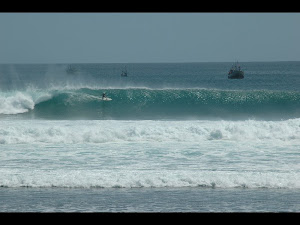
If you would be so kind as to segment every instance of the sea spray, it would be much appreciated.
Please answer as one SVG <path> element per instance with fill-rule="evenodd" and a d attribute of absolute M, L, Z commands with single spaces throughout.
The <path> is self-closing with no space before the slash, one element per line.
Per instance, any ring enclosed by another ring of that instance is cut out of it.
<path fill-rule="evenodd" d="M 30 110 L 34 109 L 35 104 L 31 97 L 32 96 L 29 96 L 20 92 L 17 92 L 7 97 L 2 95 L 0 97 L 0 114 L 15 114 L 28 112 Z"/>
<path fill-rule="evenodd" d="M 52 98 L 52 96 L 51 92 L 37 89 L 30 87 L 29 86 L 26 90 L 22 91 L 14 91 L 0 92 L 0 115 L 3 114 L 12 115 L 16 114 L 20 114 L 28 112 L 31 110 L 34 110 L 35 105 L 48 100 Z"/>

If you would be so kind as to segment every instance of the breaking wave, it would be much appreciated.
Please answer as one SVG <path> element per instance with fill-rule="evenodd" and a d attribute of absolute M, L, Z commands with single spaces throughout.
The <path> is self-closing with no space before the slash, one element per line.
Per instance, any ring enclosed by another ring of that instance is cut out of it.
<path fill-rule="evenodd" d="M 284 173 L 272 172 L 252 172 L 212 171 L 169 171 L 165 170 L 161 171 L 132 171 L 116 172 L 101 170 L 100 171 L 56 170 L 52 172 L 40 171 L 7 171 L 1 168 L 0 173 L 0 187 L 42 187 L 85 188 L 144 188 L 155 187 L 159 188 L 164 187 L 193 187 L 216 188 L 277 188 L 296 189 L 300 188 L 300 183 L 297 174 L 285 172 Z"/>
<path fill-rule="evenodd" d="M 263 120 L 300 118 L 300 92 L 276 91 L 264 90 L 242 91 L 238 91 L 206 89 L 154 89 L 140 88 L 118 89 L 99 89 L 81 88 L 79 89 L 43 90 L 38 90 L 19 92 L 0 93 L 0 114 L 29 114 L 38 118 L 57 119 L 163 119 L 265 119 Z M 112 101 L 102 101 L 101 96 L 104 91 L 107 95 Z"/>
<path fill-rule="evenodd" d="M 32 124 L 31 120 L 7 121 L 0 121 L 0 144 L 34 144 L 47 143 L 62 144 L 99 143 L 151 142 L 176 142 L 197 143 L 201 141 L 226 140 L 243 142 L 256 141 L 267 141 L 273 144 L 278 142 L 295 143 L 299 142 L 300 138 L 300 119 L 292 119 L 283 121 L 256 121 L 252 120 L 242 121 L 154 121 L 150 120 L 134 121 L 118 121 L 106 120 L 108 121 L 82 120 L 75 121 L 67 120 L 63 121 L 59 120 L 55 121 L 40 121 Z"/>

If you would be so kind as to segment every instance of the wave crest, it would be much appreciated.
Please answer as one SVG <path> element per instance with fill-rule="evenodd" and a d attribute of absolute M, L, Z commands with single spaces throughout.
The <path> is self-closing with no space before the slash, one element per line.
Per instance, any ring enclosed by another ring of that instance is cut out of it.
<path fill-rule="evenodd" d="M 64 89 L 58 90 L 17 92 L 7 96 L 0 96 L 3 99 L 0 114 L 9 114 L 24 113 L 28 112 L 39 118 L 58 119 L 67 119 L 71 118 L 78 119 L 213 119 L 287 119 L 300 117 L 300 92 L 274 91 L 239 91 L 200 89 L 101 89 L 80 88 L 82 89 Z M 106 92 L 107 96 L 113 99 L 109 102 L 104 102 L 101 98 L 103 92 Z"/>

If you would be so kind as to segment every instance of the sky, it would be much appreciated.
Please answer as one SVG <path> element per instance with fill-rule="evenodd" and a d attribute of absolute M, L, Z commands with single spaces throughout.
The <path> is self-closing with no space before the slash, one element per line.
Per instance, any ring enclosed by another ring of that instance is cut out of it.
<path fill-rule="evenodd" d="M 232 62 L 237 60 L 241 62 L 276 61 L 300 61 L 300 13 L 0 13 L 0 63 L 132 63 L 179 62 Z"/>

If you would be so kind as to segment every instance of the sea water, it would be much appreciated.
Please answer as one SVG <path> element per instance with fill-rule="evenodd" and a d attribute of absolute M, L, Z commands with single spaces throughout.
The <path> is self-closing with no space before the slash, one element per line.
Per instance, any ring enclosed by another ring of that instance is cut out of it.
<path fill-rule="evenodd" d="M 0 64 L 0 212 L 62 212 L 207 212 L 299 212 L 300 205 L 300 62 L 240 62 L 246 78 L 239 80 L 226 79 L 232 63 L 184 63 L 72 64 L 73 72 L 68 71 L 69 64 Z M 103 91 L 113 101 L 102 101 Z M 126 66 L 129 77 L 119 76 Z"/>

